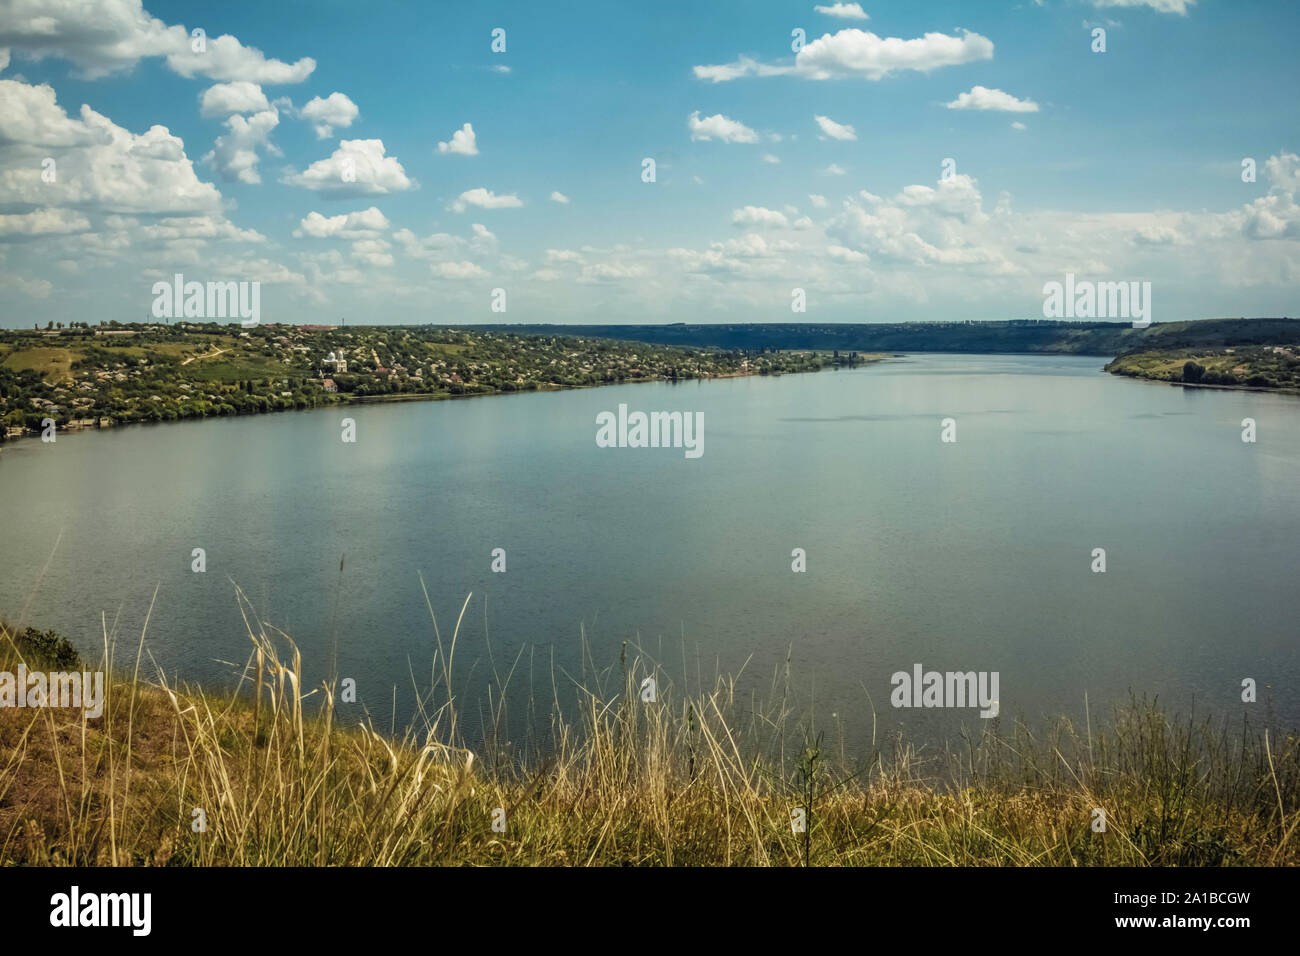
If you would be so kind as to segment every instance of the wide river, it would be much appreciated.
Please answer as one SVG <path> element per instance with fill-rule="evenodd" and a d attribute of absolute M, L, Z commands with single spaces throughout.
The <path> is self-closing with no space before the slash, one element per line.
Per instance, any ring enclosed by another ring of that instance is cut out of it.
<path fill-rule="evenodd" d="M 58 630 L 86 650 L 101 644 L 101 613 L 117 634 L 119 660 L 132 657 L 156 588 L 145 648 L 169 675 L 228 687 L 250 651 L 233 585 L 240 586 L 259 617 L 290 634 L 302 649 L 309 685 L 324 677 L 336 652 L 339 675 L 356 679 L 360 703 L 383 727 L 410 719 L 417 686 L 428 687 L 434 636 L 419 577 L 422 572 L 445 643 L 470 592 L 455 658 L 459 701 L 472 738 L 494 682 L 519 660 L 507 697 L 569 700 L 594 670 L 618 669 L 622 641 L 631 641 L 691 693 L 717 673 L 743 672 L 741 688 L 766 687 L 787 662 L 800 702 L 859 752 L 877 735 L 900 731 L 925 744 L 983 725 L 976 711 L 891 708 L 891 673 L 924 670 L 998 672 L 1002 720 L 1082 713 L 1086 693 L 1095 719 L 1133 694 L 1157 697 L 1175 711 L 1300 723 L 1297 599 L 1300 593 L 1300 401 L 1275 394 L 1176 388 L 1106 376 L 1097 357 L 928 355 L 855 369 L 790 376 L 627 386 L 454 401 L 395 404 L 123 428 L 7 444 L 0 453 L 0 618 Z M 596 416 L 623 403 L 633 410 L 703 412 L 704 455 L 691 459 L 681 449 L 596 447 Z M 1241 703 L 1242 679 L 1258 683 L 1258 704 Z M 941 442 L 941 419 L 955 419 L 957 442 Z M 356 443 L 341 441 L 342 418 L 356 419 Z M 1242 442 L 1242 419 L 1255 419 L 1258 441 Z M 807 572 L 792 572 L 792 549 L 805 549 Z M 506 550 L 506 573 L 491 572 L 494 548 Z M 206 572 L 192 571 L 192 549 L 205 549 Z M 1093 572 L 1096 548 L 1105 549 L 1106 573 Z"/>

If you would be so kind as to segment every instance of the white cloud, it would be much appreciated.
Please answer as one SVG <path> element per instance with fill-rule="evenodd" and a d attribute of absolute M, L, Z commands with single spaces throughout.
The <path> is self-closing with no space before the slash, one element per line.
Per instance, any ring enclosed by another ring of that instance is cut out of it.
<path fill-rule="evenodd" d="M 142 239 L 159 241 L 167 243 L 192 242 L 196 240 L 219 239 L 253 242 L 266 242 L 266 238 L 252 229 L 240 229 L 226 219 L 210 216 L 182 216 L 163 218 L 149 225 L 139 225 L 137 220 L 123 220 L 119 217 L 109 217 L 107 224 L 111 228 L 119 227 L 130 230 L 134 235 Z"/>
<path fill-rule="evenodd" d="M 761 158 L 763 162 L 768 164 L 777 165 L 781 163 L 780 158 L 770 153 L 764 153 Z"/>
<path fill-rule="evenodd" d="M 52 202 L 102 211 L 149 214 L 214 213 L 220 210 L 221 196 L 213 185 L 199 181 L 181 140 L 159 124 L 137 136 L 83 104 L 79 119 L 71 119 L 57 103 L 54 92 L 48 85 L 34 86 L 7 78 L 0 81 L 0 193 L 8 201 L 43 206 Z M 42 161 L 46 155 L 56 160 L 58 190 L 53 192 L 41 179 Z"/>
<path fill-rule="evenodd" d="M 800 73 L 816 80 L 842 76 L 858 76 L 876 81 L 894 72 L 905 70 L 928 72 L 937 68 L 991 59 L 994 47 L 991 41 L 975 32 L 961 31 L 961 37 L 932 32 L 916 39 L 882 38 L 870 32 L 847 28 L 832 35 L 826 35 L 807 44 L 796 56 L 796 64 Z"/>
<path fill-rule="evenodd" d="M 47 84 L 33 86 L 13 79 L 0 79 L 0 144 L 21 144 L 29 146 L 61 147 L 84 146 L 105 141 L 105 137 L 83 120 L 79 122 L 69 117 L 63 109 L 57 106 L 55 91 Z"/>
<path fill-rule="evenodd" d="M 853 263 L 858 262 L 867 262 L 870 258 L 867 254 L 838 245 L 831 245 L 827 247 L 827 252 L 831 258 L 841 262 Z"/>
<path fill-rule="evenodd" d="M 224 181 L 256 184 L 261 182 L 257 167 L 259 156 L 257 151 L 259 147 L 269 147 L 269 135 L 278 124 L 279 118 L 277 110 L 270 109 L 250 116 L 232 115 L 225 121 L 229 131 L 216 139 L 213 150 L 204 156 L 204 161 L 210 163 L 218 172 Z"/>
<path fill-rule="evenodd" d="M 389 227 L 389 221 L 377 207 L 372 206 L 367 209 L 350 213 L 327 217 L 313 211 L 301 220 L 300 227 L 293 232 L 294 237 L 361 239 L 372 238 Z"/>
<path fill-rule="evenodd" d="M 478 155 L 478 150 L 476 144 L 476 136 L 471 124 L 466 122 L 461 129 L 454 132 L 449 142 L 438 142 L 437 147 L 438 152 L 443 154 Z"/>
<path fill-rule="evenodd" d="M 988 110 L 1008 112 L 1039 112 L 1038 104 L 1031 100 L 1021 100 L 998 89 L 990 89 L 977 84 L 968 92 L 962 93 L 954 100 L 944 105 L 949 109 L 974 110 Z"/>
<path fill-rule="evenodd" d="M 395 157 L 386 156 L 383 141 L 378 139 L 365 140 L 344 140 L 330 157 L 314 162 L 302 173 L 289 169 L 281 179 L 282 183 L 308 188 L 326 197 L 340 197 L 389 194 L 414 188 L 414 182 L 407 177 L 403 168 Z"/>
<path fill-rule="evenodd" d="M 463 213 L 469 205 L 487 209 L 508 208 L 517 208 L 523 205 L 522 201 L 514 194 L 497 195 L 488 189 L 482 188 L 475 188 L 461 193 L 449 207 L 454 212 Z"/>
<path fill-rule="evenodd" d="M 298 115 L 312 123 L 318 139 L 323 139 L 332 136 L 335 127 L 348 128 L 359 114 L 359 108 L 348 96 L 336 90 L 325 98 L 315 97 L 303 106 Z"/>
<path fill-rule="evenodd" d="M 743 56 L 731 64 L 699 66 L 693 68 L 697 78 L 723 82 L 747 76 L 792 75 L 814 80 L 850 77 L 879 80 L 893 73 L 905 70 L 928 72 L 938 68 L 992 59 L 994 43 L 977 33 L 961 30 L 959 36 L 933 32 L 914 39 L 882 38 L 871 32 L 850 28 L 812 40 L 798 52 L 793 66 L 768 65 Z"/>
<path fill-rule="evenodd" d="M 315 68 L 315 61 L 307 56 L 291 64 L 266 57 L 259 49 L 243 46 L 237 38 L 229 35 L 206 37 L 203 52 L 193 50 L 194 39 L 184 26 L 167 24 L 144 11 L 141 0 L 10 0 L 0 6 L 0 48 L 10 48 L 21 57 L 34 61 L 54 56 L 74 62 L 90 80 L 134 67 L 142 58 L 163 57 L 169 68 L 184 77 L 203 76 L 222 81 L 244 81 L 266 84 L 296 83 L 305 80 Z"/>
<path fill-rule="evenodd" d="M 1148 7 L 1158 12 L 1186 15 L 1188 7 L 1194 5 L 1197 0 L 1091 0 L 1094 7 Z"/>
<path fill-rule="evenodd" d="M 554 264 L 567 263 L 582 264 L 586 261 L 582 253 L 574 250 L 566 250 L 548 249 L 544 255 L 548 264 Z"/>
<path fill-rule="evenodd" d="M 829 6 L 818 5 L 814 6 L 815 12 L 842 19 L 861 20 L 868 20 L 869 17 L 858 3 L 851 3 L 837 2 Z"/>
<path fill-rule="evenodd" d="M 0 290 L 11 289 L 34 299 L 47 299 L 53 290 L 52 284 L 45 279 L 29 279 L 16 275 L 0 274 Z"/>
<path fill-rule="evenodd" d="M 825 135 L 836 140 L 847 141 L 856 141 L 857 137 L 853 126 L 838 123 L 825 116 L 815 115 L 814 119 Z"/>
<path fill-rule="evenodd" d="M 570 204 L 570 198 L 558 191 L 552 191 L 549 198 L 553 201 L 562 204 Z"/>
<path fill-rule="evenodd" d="M 812 204 L 816 208 L 824 208 L 828 205 L 825 196 L 818 194 L 810 194 L 809 198 Z"/>
<path fill-rule="evenodd" d="M 200 93 L 200 115 L 206 118 L 225 116 L 236 113 L 254 113 L 268 111 L 271 107 L 259 84 L 243 81 L 215 84 Z"/>
<path fill-rule="evenodd" d="M 402 245 L 406 256 L 417 259 L 431 259 L 440 258 L 444 253 L 466 247 L 465 239 L 446 233 L 437 233 L 422 238 L 416 236 L 410 229 L 402 229 L 393 233 L 393 239 Z"/>
<path fill-rule="evenodd" d="M 617 262 L 610 262 L 584 266 L 577 281 L 581 283 L 589 283 L 640 278 L 647 276 L 649 271 L 642 265 Z"/>
<path fill-rule="evenodd" d="M 1271 184 L 1268 196 L 1257 199 L 1244 209 L 1240 228 L 1243 235 L 1255 240 L 1300 239 L 1300 205 L 1295 201 L 1300 190 L 1300 156 L 1288 152 L 1269 158 L 1264 165 L 1264 174 Z"/>
<path fill-rule="evenodd" d="M 373 238 L 355 241 L 352 246 L 352 257 L 370 265 L 378 267 L 388 267 L 392 265 L 394 260 L 390 252 L 391 244 L 382 239 Z"/>
<path fill-rule="evenodd" d="M 699 140 L 708 141 L 715 139 L 731 143 L 756 143 L 759 139 L 754 130 L 737 121 L 732 120 L 721 114 L 717 114 L 701 119 L 699 111 L 694 111 L 688 118 L 688 127 L 693 141 Z"/>
<path fill-rule="evenodd" d="M 826 175 L 834 175 L 838 176 L 846 174 L 846 170 L 835 163 L 832 163 L 821 172 Z"/>
<path fill-rule="evenodd" d="M 46 208 L 23 214 L 0 215 L 0 237 L 21 236 L 29 237 L 84 232 L 90 228 L 90 222 L 83 216 L 63 209 Z"/>
<path fill-rule="evenodd" d="M 764 228 L 783 228 L 789 225 L 787 217 L 782 212 L 761 207 L 749 205 L 733 211 L 732 220 L 733 225 L 740 226 L 754 226 Z"/>
<path fill-rule="evenodd" d="M 440 278 L 457 279 L 464 279 L 482 276 L 486 274 L 482 268 L 472 262 L 461 261 L 459 262 L 442 262 L 431 266 L 432 273 Z"/>
<path fill-rule="evenodd" d="M 1164 225 L 1152 224 L 1140 226 L 1133 238 L 1134 243 L 1149 245 L 1174 245 L 1179 244 L 1184 240 L 1176 229 Z"/>
<path fill-rule="evenodd" d="M 1027 129 L 1026 125 L 1022 122 L 1018 121 L 1014 121 L 1010 124 L 1012 128 L 1018 130 L 1022 130 L 1022 131 Z"/>

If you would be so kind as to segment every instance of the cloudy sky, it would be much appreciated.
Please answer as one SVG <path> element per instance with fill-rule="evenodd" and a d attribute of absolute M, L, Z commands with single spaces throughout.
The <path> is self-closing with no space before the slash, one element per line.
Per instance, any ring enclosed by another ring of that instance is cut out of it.
<path fill-rule="evenodd" d="M 127 0 L 0 0 L 0 324 L 147 319 L 157 279 L 260 281 L 263 322 L 572 322 L 873 321 L 1041 317 L 1044 283 L 1064 277 L 1152 281 L 1153 320 L 1300 314 L 1299 6 L 1291 0 L 1042 0 L 846 3 L 662 0 L 649 4 L 349 2 L 220 4 Z M 807 313 L 791 313 L 794 288 L 806 290 Z M 505 289 L 507 313 L 492 313 L 493 289 Z"/>

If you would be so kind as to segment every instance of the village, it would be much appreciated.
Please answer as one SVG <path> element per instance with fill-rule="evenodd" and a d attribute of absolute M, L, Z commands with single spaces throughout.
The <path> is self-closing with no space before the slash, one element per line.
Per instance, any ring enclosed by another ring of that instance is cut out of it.
<path fill-rule="evenodd" d="M 667 346 L 565 335 L 546 336 L 432 326 L 260 325 L 251 327 L 180 321 L 168 324 L 50 323 L 44 328 L 0 333 L 0 437 L 13 438 L 61 430 L 312 408 L 336 402 L 434 398 L 593 386 L 640 381 L 665 381 L 816 370 L 836 360 L 816 353 L 767 350 L 746 351 Z"/>

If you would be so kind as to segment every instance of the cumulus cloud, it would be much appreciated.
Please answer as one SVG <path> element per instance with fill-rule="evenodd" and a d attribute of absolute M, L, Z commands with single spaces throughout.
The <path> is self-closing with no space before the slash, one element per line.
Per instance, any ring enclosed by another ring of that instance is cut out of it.
<path fill-rule="evenodd" d="M 0 6 L 0 48 L 8 48 L 21 57 L 35 61 L 53 57 L 70 60 L 86 78 L 94 79 L 133 68 L 142 58 L 162 57 L 170 69 L 185 77 L 203 76 L 220 81 L 245 81 L 264 84 L 299 83 L 315 70 L 315 61 L 307 56 L 292 63 L 267 58 L 259 49 L 245 46 L 233 36 L 204 37 L 201 50 L 191 30 L 179 25 L 169 25 L 145 12 L 141 0 L 10 0 Z"/>
<path fill-rule="evenodd" d="M 0 215 L 0 237 L 22 236 L 27 237 L 83 232 L 90 228 L 90 222 L 83 216 L 63 209 L 46 208 L 23 214 Z"/>
<path fill-rule="evenodd" d="M 569 197 L 558 191 L 552 191 L 549 198 L 553 201 L 562 204 L 569 204 L 570 200 Z"/>
<path fill-rule="evenodd" d="M 574 250 L 567 250 L 547 249 L 545 254 L 546 262 L 550 264 L 572 263 L 577 264 L 583 264 L 585 261 L 583 254 Z"/>
<path fill-rule="evenodd" d="M 824 135 L 833 139 L 844 141 L 856 141 L 857 137 L 853 126 L 838 123 L 825 116 L 817 115 L 814 118 Z"/>
<path fill-rule="evenodd" d="M 998 89 L 990 89 L 977 84 L 968 92 L 963 92 L 954 100 L 945 104 L 948 109 L 975 110 L 987 110 L 1009 112 L 1038 112 L 1038 104 L 1031 100 L 1021 100 Z"/>
<path fill-rule="evenodd" d="M 446 233 L 438 233 L 423 237 L 419 237 L 409 229 L 400 229 L 393 233 L 393 239 L 401 244 L 406 255 L 412 258 L 429 260 L 442 257 L 444 253 L 465 247 L 467 242 L 459 237 Z"/>
<path fill-rule="evenodd" d="M 393 265 L 394 259 L 390 252 L 391 244 L 383 239 L 371 238 L 355 241 L 352 246 L 352 254 L 354 258 L 376 267 L 387 267 Z"/>
<path fill-rule="evenodd" d="M 778 211 L 746 204 L 743 208 L 733 210 L 732 221 L 733 225 L 740 227 L 749 226 L 764 228 L 783 228 L 790 225 L 786 215 Z"/>
<path fill-rule="evenodd" d="M 523 205 L 522 201 L 514 194 L 497 195 L 488 189 L 482 188 L 475 188 L 461 193 L 448 207 L 453 211 L 461 214 L 470 206 L 474 206 L 487 209 L 508 208 L 517 208 Z"/>
<path fill-rule="evenodd" d="M 583 266 L 577 281 L 581 283 L 593 283 L 640 278 L 648 276 L 648 269 L 642 265 L 615 261 Z"/>
<path fill-rule="evenodd" d="M 867 262 L 871 259 L 867 254 L 838 245 L 831 245 L 827 247 L 827 254 L 834 260 L 848 263 Z"/>
<path fill-rule="evenodd" d="M 434 264 L 431 268 L 434 275 L 441 278 L 454 279 L 465 279 L 479 277 L 487 274 L 480 266 L 468 261 L 461 261 L 457 262 L 445 262 Z"/>
<path fill-rule="evenodd" d="M 714 139 L 730 143 L 758 143 L 758 136 L 754 130 L 721 114 L 700 118 L 700 111 L 695 111 L 687 118 L 692 141 L 698 140 L 709 141 Z"/>
<path fill-rule="evenodd" d="M 1186 15 L 1188 7 L 1194 5 L 1197 0 L 1091 0 L 1094 7 L 1148 7 L 1158 12 Z"/>
<path fill-rule="evenodd" d="M 270 148 L 269 137 L 272 130 L 279 124 L 278 112 L 273 108 L 247 117 L 232 114 L 226 121 L 228 132 L 216 138 L 213 150 L 204 156 L 204 161 L 212 165 L 224 181 L 257 184 L 262 181 L 256 167 L 259 160 L 258 148 L 264 147 Z"/>
<path fill-rule="evenodd" d="M 0 192 L 8 201 L 43 206 L 52 202 L 110 212 L 161 214 L 218 212 L 222 197 L 213 185 L 199 181 L 181 139 L 159 124 L 137 136 L 83 104 L 79 119 L 72 119 L 57 103 L 54 91 L 47 85 L 34 86 L 15 80 L 0 80 Z M 45 156 L 55 159 L 59 188 L 54 195 L 40 177 Z"/>
<path fill-rule="evenodd" d="M 268 111 L 271 107 L 259 84 L 243 81 L 215 84 L 200 93 L 200 115 L 206 118 L 225 116 L 237 113 L 254 113 Z"/>
<path fill-rule="evenodd" d="M 831 5 L 814 5 L 815 12 L 842 19 L 858 20 L 862 21 L 870 19 L 858 3 L 851 3 L 837 2 Z"/>
<path fill-rule="evenodd" d="M 377 207 L 372 206 L 367 209 L 355 212 L 326 217 L 314 211 L 301 220 L 300 227 L 293 232 L 294 237 L 361 239 L 374 237 L 380 232 L 389 229 L 389 221 Z"/>
<path fill-rule="evenodd" d="M 792 75 L 814 80 L 848 77 L 879 80 L 895 72 L 910 70 L 929 73 L 933 69 L 992 59 L 994 43 L 977 33 L 961 29 L 958 36 L 934 32 L 912 39 L 881 37 L 868 31 L 850 28 L 812 40 L 797 53 L 793 66 L 763 64 L 751 58 L 742 57 L 730 64 L 695 66 L 695 77 L 718 83 L 748 76 Z"/>
<path fill-rule="evenodd" d="M 1254 240 L 1300 239 L 1300 207 L 1297 203 L 1297 195 L 1300 191 L 1300 156 L 1288 152 L 1269 158 L 1264 165 L 1264 175 L 1270 182 L 1269 194 L 1251 203 L 1243 210 L 1241 229 L 1243 235 Z"/>
<path fill-rule="evenodd" d="M 302 173 L 289 169 L 281 179 L 283 183 L 310 189 L 325 197 L 346 197 L 389 194 L 414 189 L 415 183 L 409 179 L 397 158 L 386 156 L 383 141 L 378 139 L 365 140 L 344 140 L 330 157 L 314 162 Z"/>
<path fill-rule="evenodd" d="M 438 142 L 437 147 L 438 153 L 449 154 L 457 154 L 471 156 L 478 155 L 478 150 L 476 144 L 476 136 L 471 124 L 467 122 L 458 130 L 454 132 L 449 142 Z"/>
<path fill-rule="evenodd" d="M 299 113 L 302 118 L 312 123 L 318 139 L 329 138 L 336 127 L 346 128 L 350 126 L 359 114 L 359 108 L 348 96 L 336 90 L 325 98 L 315 97 L 303 106 Z"/>

